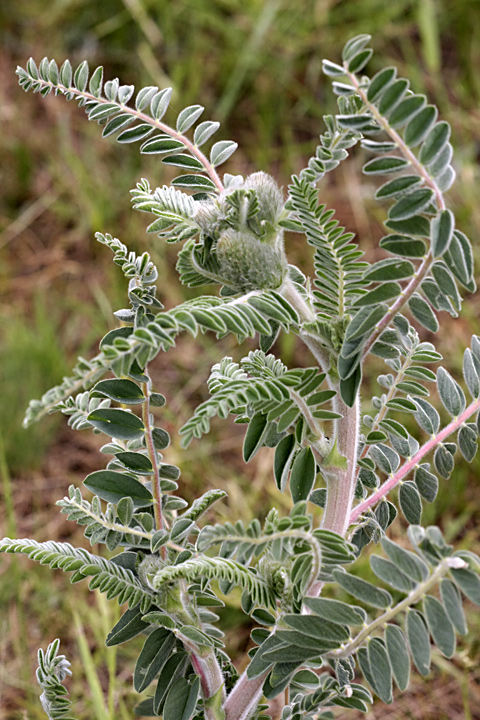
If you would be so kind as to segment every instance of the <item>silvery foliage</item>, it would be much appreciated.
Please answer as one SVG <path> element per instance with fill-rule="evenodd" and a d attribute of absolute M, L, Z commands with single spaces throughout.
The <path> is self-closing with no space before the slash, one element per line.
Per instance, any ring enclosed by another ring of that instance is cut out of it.
<path fill-rule="evenodd" d="M 69 519 L 83 526 L 92 546 L 103 542 L 112 555 L 110 560 L 64 543 L 3 539 L 0 551 L 25 553 L 38 562 L 72 573 L 72 583 L 89 577 L 91 586 L 128 608 L 105 640 L 109 647 L 143 635 L 143 644 L 133 674 L 134 689 L 143 695 L 136 713 L 173 719 L 240 720 L 268 718 L 266 701 L 287 690 L 281 719 L 330 718 L 334 707 L 367 710 L 373 694 L 392 703 L 394 683 L 401 691 L 408 687 L 411 665 L 422 675 L 429 674 L 432 643 L 447 657 L 454 655 L 457 635 L 467 633 L 462 597 L 480 605 L 479 558 L 447 544 L 438 527 L 421 527 L 422 503 L 435 501 L 440 479 L 451 475 L 458 452 L 470 462 L 476 454 L 480 403 L 480 337 L 464 353 L 464 383 L 472 400 L 445 367 L 432 342 L 422 340 L 423 327 L 435 334 L 441 311 L 456 317 L 461 307 L 460 289 L 474 290 L 472 248 L 443 197 L 454 180 L 449 124 L 437 119 L 437 110 L 390 66 L 371 77 L 362 74 L 370 58 L 369 35 L 348 41 L 340 63 L 323 62 L 338 97 L 338 115 L 325 117 L 326 130 L 306 168 L 292 178 L 286 199 L 273 179 L 261 171 L 244 177 L 216 172 L 237 148 L 230 140 L 211 141 L 220 124 L 200 119 L 203 109 L 199 104 L 180 111 L 173 126 L 164 123 L 172 91 L 149 86 L 137 92 L 115 80 L 104 82 L 102 67 L 90 74 L 85 61 L 77 69 L 45 59 L 17 70 L 21 87 L 45 95 L 52 93 L 74 100 L 119 143 L 140 143 L 141 153 L 161 155 L 162 162 L 181 169 L 170 185 L 153 189 L 142 179 L 132 192 L 134 208 L 153 217 L 146 231 L 179 246 L 177 270 L 185 286 L 212 285 L 214 291 L 166 311 L 157 296 L 157 270 L 148 252 L 138 256 L 112 235 L 97 233 L 128 280 L 128 306 L 115 312 L 120 325 L 101 340 L 98 354 L 91 360 L 80 358 L 71 376 L 28 407 L 25 425 L 60 410 L 74 428 L 106 434 L 106 467 L 89 474 L 84 483 L 93 498 L 74 486 L 58 504 Z M 183 331 L 255 339 L 258 347 L 239 360 L 226 356 L 213 367 L 207 386 L 210 394 L 180 431 L 184 446 L 208 433 L 213 418 L 233 416 L 245 425 L 244 460 L 248 463 L 262 447 L 273 448 L 273 477 L 279 489 L 292 495 L 292 509 L 286 516 L 274 507 L 261 519 L 210 524 L 203 514 L 227 494 L 221 489 L 209 489 L 191 505 L 178 495 L 180 468 L 168 462 L 169 434 L 157 423 L 166 398 L 152 388 L 148 367 L 159 352 L 169 351 Z M 337 167 L 356 143 L 369 155 L 362 172 L 382 179 L 375 198 L 388 205 L 382 260 L 367 263 L 355 238 L 319 200 L 324 175 Z M 233 589 L 240 588 L 242 610 L 251 617 L 251 647 L 245 672 L 240 676 L 227 655 L 216 609 Z M 39 658 L 43 708 L 51 718 L 66 717 L 70 707 L 62 681 L 69 670 L 56 642 Z M 312 366 L 291 368 L 270 352 L 280 333 L 293 333 L 311 349 Z M 315 276 L 310 279 L 286 260 L 284 232 L 300 232 L 313 249 Z M 387 366 L 377 380 L 380 392 L 367 403 L 361 375 L 373 354 Z M 375 583 L 360 577 L 354 565 L 364 546 L 378 544 L 369 560 Z M 399 509 L 408 525 L 408 539 L 396 544 L 386 534 Z M 450 420 L 445 426 L 429 396 L 435 386 Z M 360 399 L 370 412 L 360 418 Z"/>

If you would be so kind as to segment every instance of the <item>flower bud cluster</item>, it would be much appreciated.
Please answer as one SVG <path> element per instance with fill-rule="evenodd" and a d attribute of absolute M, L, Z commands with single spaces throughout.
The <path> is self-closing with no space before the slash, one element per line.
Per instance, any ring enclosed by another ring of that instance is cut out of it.
<path fill-rule="evenodd" d="M 199 207 L 195 220 L 202 227 L 204 236 L 214 240 L 212 250 L 216 255 L 219 279 L 229 287 L 238 292 L 280 288 L 287 273 L 288 266 L 284 250 L 283 230 L 278 223 L 285 215 L 283 194 L 273 178 L 261 171 L 248 176 L 244 181 L 241 177 L 235 178 L 215 203 L 202 203 Z"/>

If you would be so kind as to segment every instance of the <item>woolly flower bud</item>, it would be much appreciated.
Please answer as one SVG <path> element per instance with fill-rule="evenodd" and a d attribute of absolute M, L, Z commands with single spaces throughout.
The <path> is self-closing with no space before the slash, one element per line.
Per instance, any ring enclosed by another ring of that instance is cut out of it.
<path fill-rule="evenodd" d="M 147 555 L 140 563 L 137 569 L 138 576 L 141 582 L 148 588 L 155 590 L 155 588 L 152 582 L 157 572 L 162 569 L 165 565 L 164 561 L 157 555 Z"/>
<path fill-rule="evenodd" d="M 287 272 L 287 265 L 283 250 L 283 244 L 281 235 L 277 236 L 277 240 L 274 244 L 264 242 L 250 233 L 232 230 L 227 230 L 222 234 L 217 246 L 217 254 L 222 280 L 230 287 L 243 291 L 278 288 L 282 283 Z"/>
<path fill-rule="evenodd" d="M 194 219 L 196 223 L 201 229 L 204 232 L 208 235 L 210 235 L 214 232 L 219 219 L 219 209 L 216 203 L 207 201 L 197 201 L 195 208 L 195 212 Z"/>
<path fill-rule="evenodd" d="M 260 207 L 259 214 L 259 219 L 273 224 L 277 223 L 283 213 L 284 203 L 282 192 L 272 177 L 263 172 L 256 172 L 247 177 L 244 185 L 245 189 L 252 189 L 256 191 L 258 198 Z"/>

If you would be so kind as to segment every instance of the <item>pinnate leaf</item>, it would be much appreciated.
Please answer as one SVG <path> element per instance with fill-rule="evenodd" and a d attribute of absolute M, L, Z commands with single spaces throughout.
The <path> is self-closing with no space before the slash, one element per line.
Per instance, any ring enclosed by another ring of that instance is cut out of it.
<path fill-rule="evenodd" d="M 433 257 L 437 258 L 442 256 L 448 249 L 453 235 L 454 225 L 454 218 L 453 213 L 449 210 L 443 210 L 440 214 L 433 219 L 431 225 L 431 244 Z"/>
<path fill-rule="evenodd" d="M 426 254 L 426 246 L 422 239 L 412 238 L 404 235 L 396 234 L 391 234 L 382 238 L 379 246 L 390 252 L 404 257 L 421 258 Z"/>
<path fill-rule="evenodd" d="M 433 195 L 433 191 L 428 188 L 421 188 L 411 192 L 397 201 L 393 207 L 389 210 L 389 219 L 394 220 L 404 220 L 416 215 L 417 213 L 421 212 L 428 206 L 432 199 Z"/>
<path fill-rule="evenodd" d="M 371 35 L 367 34 L 361 34 L 349 40 L 345 45 L 342 51 L 342 59 L 347 62 L 348 62 L 358 53 L 365 48 L 371 39 Z"/>
<path fill-rule="evenodd" d="M 161 120 L 168 108 L 172 94 L 172 88 L 165 88 L 155 94 L 151 100 L 150 108 L 151 108 L 152 117 L 156 120 Z"/>
<path fill-rule="evenodd" d="M 462 390 L 447 370 L 440 366 L 437 372 L 437 386 L 442 402 L 449 413 L 454 417 L 456 417 L 465 409 L 466 403 L 464 394 Z"/>
<path fill-rule="evenodd" d="M 432 332 L 437 332 L 439 328 L 438 320 L 430 306 L 419 294 L 414 293 L 409 300 L 408 303 L 409 308 L 414 318 L 423 326 Z"/>
<path fill-rule="evenodd" d="M 90 392 L 91 397 L 108 397 L 116 402 L 127 404 L 137 404 L 145 401 L 145 397 L 140 387 L 132 381 L 127 379 L 110 379 L 99 381 Z"/>
<path fill-rule="evenodd" d="M 404 139 L 408 146 L 414 147 L 420 143 L 425 137 L 435 121 L 438 113 L 437 109 L 432 105 L 427 105 L 414 116 L 407 124 L 405 130 Z"/>
<path fill-rule="evenodd" d="M 428 566 L 418 555 L 406 549 L 384 537 L 381 541 L 382 546 L 387 555 L 400 571 L 404 573 L 415 582 L 419 583 L 427 579 L 429 574 Z"/>
<path fill-rule="evenodd" d="M 468 599 L 472 601 L 475 605 L 480 605 L 480 579 L 478 575 L 469 569 L 459 568 L 461 569 L 452 569 L 451 572 L 454 580 Z"/>
<path fill-rule="evenodd" d="M 415 471 L 415 482 L 421 496 L 428 502 L 434 502 L 438 492 L 438 478 L 428 470 L 429 465 L 425 466 L 420 464 Z"/>
<path fill-rule="evenodd" d="M 186 108 L 179 113 L 176 124 L 176 128 L 179 133 L 185 133 L 198 119 L 204 111 L 204 107 L 198 105 L 194 105 Z"/>
<path fill-rule="evenodd" d="M 200 681 L 197 676 L 191 685 L 185 678 L 179 677 L 173 684 L 170 689 L 166 698 L 163 715 L 170 720 L 190 720 L 194 714 L 200 689 Z"/>
<path fill-rule="evenodd" d="M 381 199 L 393 197 L 403 194 L 422 182 L 422 179 L 416 175 L 403 175 L 393 180 L 389 181 L 383 185 L 377 190 L 375 195 L 376 199 Z"/>
<path fill-rule="evenodd" d="M 107 647 L 113 646 L 127 641 L 136 636 L 147 629 L 148 623 L 143 621 L 141 609 L 137 606 L 126 611 L 108 634 L 105 643 Z"/>
<path fill-rule="evenodd" d="M 210 152 L 210 160 L 213 167 L 217 167 L 228 160 L 238 147 L 238 144 L 232 141 L 220 141 L 214 144 Z"/>
<path fill-rule="evenodd" d="M 373 53 L 372 49 L 366 49 L 359 52 L 351 58 L 348 64 L 348 68 L 349 72 L 354 73 L 360 72 L 363 69 L 370 59 Z"/>
<path fill-rule="evenodd" d="M 367 90 L 367 97 L 370 102 L 374 103 L 379 99 L 396 77 L 396 68 L 392 67 L 388 67 L 379 71 L 371 80 Z"/>
<path fill-rule="evenodd" d="M 304 604 L 312 610 L 317 615 L 325 619 L 335 623 L 354 626 L 363 625 L 366 619 L 366 613 L 362 608 L 355 606 L 336 600 L 328 598 L 305 597 Z"/>
<path fill-rule="evenodd" d="M 246 463 L 250 461 L 262 445 L 269 428 L 267 416 L 259 413 L 251 419 L 245 436 L 243 448 L 243 456 Z"/>
<path fill-rule="evenodd" d="M 422 95 L 412 95 L 403 100 L 392 112 L 389 119 L 389 124 L 394 128 L 400 127 L 404 125 L 414 117 L 426 104 L 426 97 Z"/>
<path fill-rule="evenodd" d="M 206 121 L 201 123 L 195 128 L 193 140 L 194 140 L 194 144 L 198 147 L 202 146 L 220 127 L 220 122 Z"/>
<path fill-rule="evenodd" d="M 83 61 L 76 69 L 74 75 L 74 84 L 77 89 L 81 92 L 85 91 L 87 85 L 89 73 L 89 69 L 87 61 Z"/>
<path fill-rule="evenodd" d="M 355 303 L 355 307 L 364 307 L 388 301 L 399 296 L 402 290 L 400 285 L 395 282 L 385 282 L 374 289 L 361 296 Z"/>
<path fill-rule="evenodd" d="M 375 575 L 380 579 L 395 589 L 408 594 L 412 589 L 412 583 L 404 573 L 398 570 L 396 566 L 389 560 L 377 555 L 372 555 L 370 558 L 370 565 Z"/>
<path fill-rule="evenodd" d="M 449 578 L 444 578 L 441 582 L 440 587 L 441 599 L 446 612 L 455 629 L 459 634 L 464 635 L 467 633 L 467 626 L 461 596 L 455 584 Z"/>
<path fill-rule="evenodd" d="M 143 140 L 151 134 L 155 130 L 150 124 L 146 123 L 142 123 L 123 131 L 117 138 L 117 142 L 124 144 L 128 143 L 137 142 Z"/>
<path fill-rule="evenodd" d="M 395 156 L 385 156 L 383 157 L 375 158 L 366 163 L 363 167 L 363 172 L 366 174 L 388 174 L 397 172 L 408 167 L 409 163 L 402 158 Z"/>

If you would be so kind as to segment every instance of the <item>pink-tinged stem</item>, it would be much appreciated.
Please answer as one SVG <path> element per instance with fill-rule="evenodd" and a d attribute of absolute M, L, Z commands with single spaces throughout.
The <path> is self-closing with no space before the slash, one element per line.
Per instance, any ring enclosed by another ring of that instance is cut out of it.
<path fill-rule="evenodd" d="M 372 346 L 394 318 L 403 308 L 414 293 L 418 288 L 430 269 L 433 263 L 433 259 L 430 250 L 417 269 L 411 280 L 401 294 L 379 322 L 372 333 L 364 347 L 362 353 L 362 357 L 368 355 Z"/>
<path fill-rule="evenodd" d="M 359 432 L 360 398 L 357 397 L 352 407 L 347 406 L 343 401 L 338 393 L 334 400 L 334 410 L 343 416 L 335 421 L 335 434 L 338 452 L 346 461 L 346 468 L 327 468 L 323 472 L 327 487 L 327 497 L 322 522 L 322 528 L 335 532 L 345 538 L 349 523 L 349 518 L 353 504 L 356 479 L 357 452 Z"/>
<path fill-rule="evenodd" d="M 402 465 L 400 469 L 395 473 L 374 493 L 361 503 L 355 507 L 350 515 L 350 524 L 354 523 L 357 519 L 371 507 L 384 497 L 427 455 L 438 445 L 444 441 L 449 435 L 455 431 L 476 412 L 480 409 L 480 397 L 471 403 L 458 417 L 453 419 L 445 428 L 436 435 L 432 437 L 419 449 L 415 455 Z"/>
<path fill-rule="evenodd" d="M 225 720 L 248 720 L 256 709 L 262 695 L 262 690 L 263 684 L 270 671 L 270 669 L 260 676 L 249 680 L 245 671 L 241 676 L 235 686 L 227 698 L 224 706 L 225 714 Z"/>
<path fill-rule="evenodd" d="M 195 672 L 199 677 L 202 690 L 202 695 L 206 701 L 216 695 L 224 685 L 224 679 L 213 650 L 209 651 L 206 655 L 202 656 L 195 651 L 190 650 L 190 661 Z M 212 707 L 208 707 L 208 702 L 204 708 L 205 720 L 219 720 L 223 715 L 223 711 L 217 711 Z"/>

